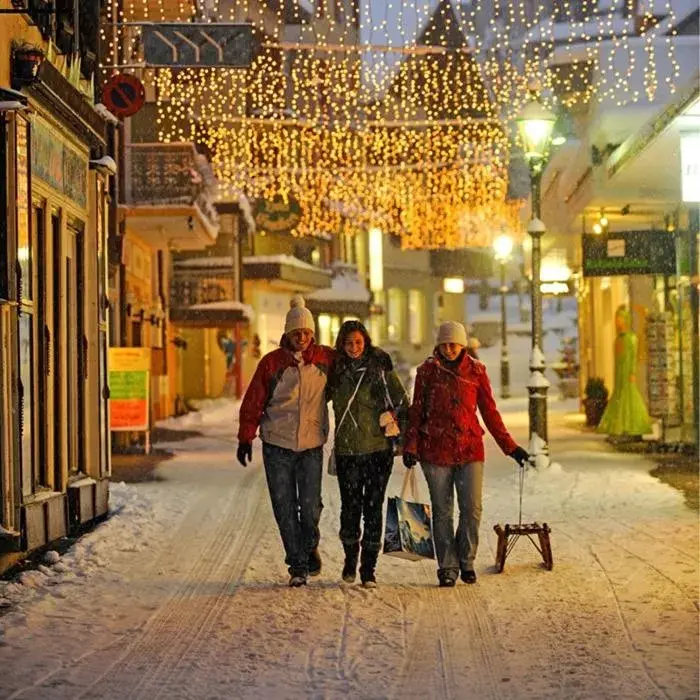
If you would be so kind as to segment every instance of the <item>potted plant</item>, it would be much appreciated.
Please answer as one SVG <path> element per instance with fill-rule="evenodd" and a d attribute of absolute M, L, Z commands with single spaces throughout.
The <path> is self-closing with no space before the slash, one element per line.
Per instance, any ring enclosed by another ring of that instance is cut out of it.
<path fill-rule="evenodd" d="M 586 425 L 594 427 L 598 425 L 606 408 L 609 394 L 602 378 L 598 377 L 592 377 L 588 379 L 585 389 L 585 396 L 584 403 L 586 418 Z"/>
<path fill-rule="evenodd" d="M 41 48 L 25 43 L 13 46 L 13 76 L 15 84 L 20 86 L 28 85 L 36 81 L 38 73 L 45 56 Z"/>

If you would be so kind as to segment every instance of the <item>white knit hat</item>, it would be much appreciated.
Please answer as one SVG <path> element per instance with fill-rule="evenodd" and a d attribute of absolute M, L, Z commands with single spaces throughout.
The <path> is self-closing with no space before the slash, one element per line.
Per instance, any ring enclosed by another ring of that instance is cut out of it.
<path fill-rule="evenodd" d="M 309 329 L 313 332 L 315 329 L 315 324 L 313 316 L 310 311 L 306 308 L 304 298 L 300 295 L 294 295 L 290 301 L 290 310 L 287 312 L 285 324 L 285 334 L 298 329 Z"/>
<path fill-rule="evenodd" d="M 464 326 L 460 323 L 452 321 L 447 321 L 440 325 L 437 337 L 437 344 L 439 345 L 445 343 L 453 343 L 465 346 L 467 345 L 467 335 Z"/>

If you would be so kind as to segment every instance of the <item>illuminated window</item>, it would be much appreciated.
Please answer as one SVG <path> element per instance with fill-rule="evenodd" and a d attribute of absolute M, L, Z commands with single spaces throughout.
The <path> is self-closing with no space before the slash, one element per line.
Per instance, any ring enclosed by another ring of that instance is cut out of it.
<path fill-rule="evenodd" d="M 416 289 L 410 289 L 408 296 L 408 327 L 409 343 L 416 345 L 420 345 L 423 341 L 424 316 L 425 300 L 423 292 Z"/>
<path fill-rule="evenodd" d="M 387 317 L 387 337 L 390 342 L 400 342 L 405 336 L 405 294 L 401 289 L 395 288 L 388 290 Z"/>
<path fill-rule="evenodd" d="M 334 344 L 337 337 L 338 333 L 340 329 L 340 318 L 337 316 L 332 316 L 331 319 L 330 332 Z"/>
<path fill-rule="evenodd" d="M 447 293 L 451 293 L 460 294 L 464 293 L 464 280 L 461 278 L 443 278 L 443 291 Z"/>
<path fill-rule="evenodd" d="M 374 292 L 380 292 L 383 288 L 383 241 L 382 230 L 373 227 L 369 232 L 369 256 L 370 278 L 370 289 Z"/>
<path fill-rule="evenodd" d="M 323 345 L 331 345 L 331 317 L 326 314 L 320 314 L 318 317 L 318 323 L 319 333 L 318 342 Z"/>

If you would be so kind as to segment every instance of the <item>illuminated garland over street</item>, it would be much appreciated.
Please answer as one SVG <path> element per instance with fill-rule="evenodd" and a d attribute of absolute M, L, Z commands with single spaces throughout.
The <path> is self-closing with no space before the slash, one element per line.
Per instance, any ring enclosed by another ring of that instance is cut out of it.
<path fill-rule="evenodd" d="M 483 246 L 504 229 L 518 232 L 517 203 L 506 201 L 512 119 L 527 98 L 527 80 L 538 78 L 549 106 L 577 107 L 595 96 L 622 104 L 653 97 L 657 87 L 656 59 L 660 54 L 678 72 L 670 36 L 657 36 L 657 20 L 649 15 L 634 18 L 634 2 L 594 14 L 598 2 L 561 3 L 560 16 L 574 21 L 559 25 L 535 3 L 499 0 L 460 4 L 447 1 L 367 0 L 355 16 L 350 0 L 320 0 L 313 15 L 304 11 L 309 2 L 281 1 L 276 15 L 253 0 L 228 3 L 213 1 L 210 16 L 197 18 L 186 0 L 127 0 L 120 16 L 110 7 L 107 24 L 146 21 L 252 21 L 261 47 L 251 69 L 136 69 L 158 102 L 158 133 L 162 142 L 191 141 L 207 146 L 227 197 L 242 192 L 250 198 L 294 195 L 304 211 L 296 235 L 354 232 L 372 225 L 399 237 L 406 248 Z M 113 51 L 109 64 L 134 66 L 140 59 L 140 27 L 123 24 L 103 37 Z M 645 95 L 632 90 L 627 76 L 641 69 Z M 613 37 L 603 51 L 600 36 Z"/>

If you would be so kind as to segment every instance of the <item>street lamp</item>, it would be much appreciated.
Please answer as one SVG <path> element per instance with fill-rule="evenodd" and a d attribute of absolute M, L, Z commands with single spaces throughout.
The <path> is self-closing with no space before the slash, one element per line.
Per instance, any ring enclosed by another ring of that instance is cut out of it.
<path fill-rule="evenodd" d="M 495 239 L 493 244 L 495 260 L 500 264 L 500 271 L 501 319 L 501 398 L 506 399 L 510 397 L 510 384 L 509 361 L 507 339 L 507 321 L 506 296 L 508 289 L 506 285 L 506 265 L 510 258 L 513 248 L 513 239 L 507 235 L 503 234 Z"/>
<path fill-rule="evenodd" d="M 555 115 L 543 106 L 531 90 L 529 100 L 516 120 L 529 170 L 531 190 L 532 217 L 528 227 L 528 232 L 532 239 L 532 276 L 531 293 L 532 315 L 532 346 L 530 360 L 531 377 L 528 383 L 529 399 L 529 419 L 530 449 L 531 453 L 547 453 L 547 391 L 549 383 L 544 374 L 545 364 L 542 348 L 542 302 L 540 284 L 541 260 L 541 238 L 546 229 L 540 218 L 540 189 L 542 173 L 547 160 L 552 142 L 552 136 L 556 120 Z"/>

